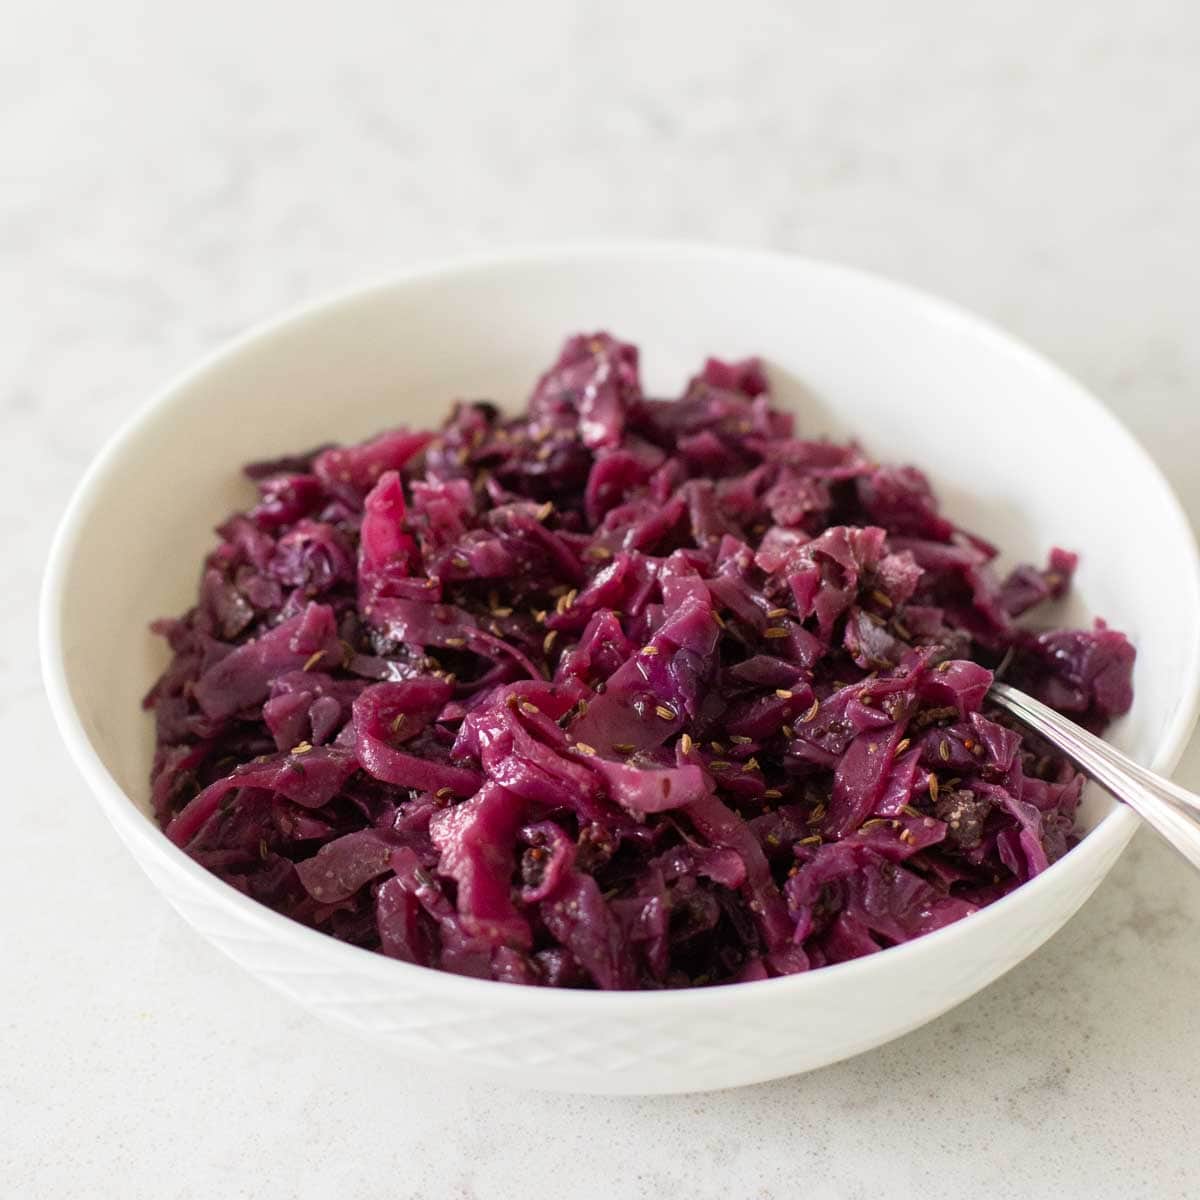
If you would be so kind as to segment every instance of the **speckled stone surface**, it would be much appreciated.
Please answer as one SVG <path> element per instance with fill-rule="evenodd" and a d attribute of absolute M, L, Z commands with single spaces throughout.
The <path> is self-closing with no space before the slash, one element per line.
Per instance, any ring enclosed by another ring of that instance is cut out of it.
<path fill-rule="evenodd" d="M 298 1011 L 226 963 L 167 909 L 109 830 L 62 751 L 41 694 L 35 658 L 35 597 L 49 533 L 73 484 L 106 435 L 166 378 L 232 334 L 286 306 L 430 257 L 551 238 L 640 235 L 709 239 L 834 257 L 907 279 L 968 304 L 1039 346 L 1091 386 L 1142 438 L 1200 520 L 1200 358 L 1196 197 L 1200 190 L 1200 8 L 1174 2 L 817 4 L 741 0 L 714 19 L 695 4 L 291 5 L 37 5 L 14 0 L 0 42 L 0 512 L 3 519 L 0 721 L 5 779 L 0 868 L 0 1191 L 19 1197 L 755 1197 L 1185 1197 L 1200 1194 L 1194 1130 L 1200 1118 L 1200 880 L 1149 834 L 1141 834 L 1092 902 L 1043 950 L 972 1002 L 882 1050 L 801 1078 L 720 1095 L 638 1100 L 523 1096 L 438 1080 Z M 1177 777 L 1200 788 L 1200 749 L 1194 744 Z"/>

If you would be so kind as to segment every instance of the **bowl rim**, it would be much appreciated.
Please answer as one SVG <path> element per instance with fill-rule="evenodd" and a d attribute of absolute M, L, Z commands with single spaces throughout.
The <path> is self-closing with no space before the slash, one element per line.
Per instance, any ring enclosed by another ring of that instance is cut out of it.
<path fill-rule="evenodd" d="M 968 938 L 981 925 L 997 925 L 1037 906 L 1062 877 L 1085 874 L 1088 863 L 1112 849 L 1114 859 L 1139 825 L 1135 813 L 1117 804 L 1075 848 L 1040 875 L 967 918 L 878 953 L 802 973 L 758 981 L 673 990 L 602 991 L 513 987 L 402 962 L 343 942 L 301 924 L 243 895 L 195 862 L 143 814 L 107 770 L 86 733 L 71 696 L 62 646 L 65 582 L 85 522 L 125 450 L 149 420 L 180 404 L 187 389 L 213 370 L 226 367 L 252 346 L 382 294 L 531 266 L 562 269 L 612 258 L 662 263 L 687 261 L 779 272 L 800 271 L 883 292 L 941 322 L 955 325 L 1049 380 L 1080 416 L 1103 426 L 1142 467 L 1148 484 L 1157 489 L 1169 536 L 1187 559 L 1179 566 L 1188 583 L 1184 600 L 1196 617 L 1190 644 L 1181 656 L 1181 691 L 1148 765 L 1168 774 L 1180 760 L 1200 712 L 1200 558 L 1192 528 L 1173 489 L 1141 443 L 1087 388 L 1045 356 L 999 326 L 961 306 L 916 287 L 858 267 L 785 252 L 680 241 L 594 240 L 582 242 L 539 244 L 421 263 L 377 281 L 351 286 L 291 308 L 228 340 L 163 385 L 109 437 L 76 485 L 52 539 L 42 584 L 39 609 L 39 642 L 43 681 L 55 721 L 70 753 L 110 821 L 138 859 L 190 880 L 209 900 L 242 923 L 257 926 L 263 935 L 289 942 L 329 963 L 398 986 L 409 980 L 417 990 L 451 993 L 507 1008 L 576 1010 L 582 1015 L 629 1005 L 649 1014 L 685 1005 L 699 1010 L 723 1006 L 735 995 L 743 1000 L 800 999 L 805 991 L 866 978 L 875 972 L 915 967 Z"/>

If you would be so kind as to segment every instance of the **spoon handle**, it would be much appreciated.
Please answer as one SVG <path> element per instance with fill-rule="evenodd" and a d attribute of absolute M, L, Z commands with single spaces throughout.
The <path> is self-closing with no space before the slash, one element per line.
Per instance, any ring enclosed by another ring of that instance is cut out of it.
<path fill-rule="evenodd" d="M 1003 683 L 994 683 L 989 694 L 995 702 L 1045 738 L 1066 755 L 1085 773 L 1126 804 L 1196 866 L 1200 869 L 1200 797 L 1139 765 L 1105 742 L 1030 696 Z"/>

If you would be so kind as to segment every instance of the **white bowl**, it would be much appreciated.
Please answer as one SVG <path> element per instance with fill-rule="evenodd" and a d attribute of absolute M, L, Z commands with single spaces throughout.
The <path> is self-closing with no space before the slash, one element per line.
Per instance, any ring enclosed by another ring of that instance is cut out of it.
<path fill-rule="evenodd" d="M 339 943 L 257 905 L 196 865 L 160 833 L 147 814 L 152 725 L 138 702 L 166 659 L 147 622 L 189 606 L 212 525 L 252 495 L 237 471 L 243 461 L 401 423 L 436 424 L 457 395 L 519 402 L 570 331 L 606 328 L 640 345 L 649 386 L 675 390 L 707 354 L 765 356 L 779 403 L 795 408 L 803 431 L 857 436 L 880 458 L 915 462 L 929 470 L 949 513 L 1019 557 L 1037 560 L 1056 542 L 1082 552 L 1077 591 L 1084 605 L 1129 633 L 1138 648 L 1135 709 L 1112 733 L 1138 760 L 1164 771 L 1175 765 L 1195 720 L 1200 672 L 1200 573 L 1190 530 L 1170 489 L 1143 451 L 1105 409 L 1062 372 L 991 326 L 941 301 L 854 270 L 789 257 L 698 248 L 644 246 L 536 252 L 429 269 L 324 302 L 250 333 L 168 386 L 104 449 L 73 497 L 52 549 L 43 595 L 42 652 L 47 689 L 63 736 L 103 808 L 144 869 L 187 920 L 246 969 L 303 1004 L 434 1066 L 550 1089 L 595 1092 L 665 1092 L 720 1088 L 806 1071 L 873 1047 L 922 1024 L 981 989 L 1038 947 L 1075 912 L 1108 871 L 1135 829 L 1136 817 L 1095 793 L 1084 804 L 1087 838 L 1051 869 L 994 906 L 918 941 L 804 975 L 689 991 L 601 994 L 506 986 L 413 967 Z"/>

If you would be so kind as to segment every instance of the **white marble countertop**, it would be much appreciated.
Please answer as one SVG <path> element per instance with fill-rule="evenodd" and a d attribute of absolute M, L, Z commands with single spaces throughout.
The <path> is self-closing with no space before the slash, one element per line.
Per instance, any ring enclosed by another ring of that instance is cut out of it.
<path fill-rule="evenodd" d="M 314 1020 L 238 972 L 168 910 L 99 815 L 52 729 L 35 664 L 35 597 L 49 533 L 75 480 L 108 433 L 162 380 L 233 333 L 285 306 L 425 258 L 546 238 L 629 234 L 712 239 L 845 259 L 951 295 L 1032 341 L 1085 381 L 1146 443 L 1200 522 L 1200 262 L 1195 211 L 1200 184 L 1200 9 L 1179 0 L 1049 6 L 1040 0 L 835 5 L 742 0 L 716 22 L 694 5 L 587 4 L 254 6 L 30 5 L 18 0 L 0 46 L 0 510 L 4 531 L 0 714 L 6 781 L 0 860 L 0 1180 L 11 1197 L 759 1197 L 1182 1197 L 1200 1194 L 1194 1132 L 1200 1119 L 1200 880 L 1149 834 L 1141 834 L 1091 904 L 1041 952 L 970 1003 L 882 1050 L 804 1077 L 733 1093 L 664 1099 L 591 1099 L 512 1094 L 442 1082 Z M 1194 744 L 1178 778 L 1200 787 L 1200 746 Z"/>

